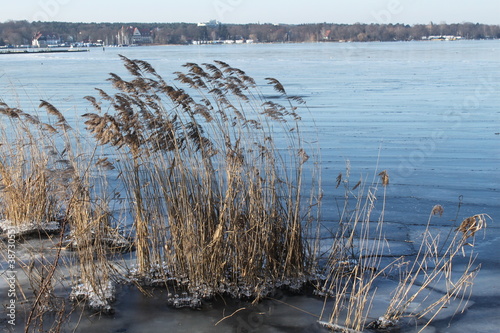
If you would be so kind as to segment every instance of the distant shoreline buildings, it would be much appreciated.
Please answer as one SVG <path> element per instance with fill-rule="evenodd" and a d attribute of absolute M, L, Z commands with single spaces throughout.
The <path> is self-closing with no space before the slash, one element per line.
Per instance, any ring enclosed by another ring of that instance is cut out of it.
<path fill-rule="evenodd" d="M 216 20 L 194 23 L 80 23 L 12 21 L 0 23 L 0 48 L 23 47 L 47 48 L 62 46 L 70 47 L 105 46 L 128 46 L 176 44 L 180 45 L 273 43 L 320 42 L 423 41 L 455 41 L 469 39 L 500 39 L 500 25 L 489 25 L 469 23 L 451 24 L 419 24 L 415 25 L 395 24 L 345 24 L 325 23 L 292 25 L 288 24 L 257 23 L 247 24 L 226 24 Z"/>

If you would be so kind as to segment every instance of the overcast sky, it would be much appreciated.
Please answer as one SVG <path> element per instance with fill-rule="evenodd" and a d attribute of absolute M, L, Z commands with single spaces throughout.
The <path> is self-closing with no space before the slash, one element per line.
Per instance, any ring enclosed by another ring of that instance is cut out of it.
<path fill-rule="evenodd" d="M 466 22 L 493 24 L 500 24 L 500 0 L 324 0 L 157 0 L 39 0 L 5 1 L 0 11 L 0 22 L 11 20 L 87 22 L 187 22 L 192 23 L 203 22 L 214 19 L 226 23 L 287 23 L 291 24 L 328 22 L 329 23 L 401 23 L 410 24 L 435 22 L 457 23 Z"/>

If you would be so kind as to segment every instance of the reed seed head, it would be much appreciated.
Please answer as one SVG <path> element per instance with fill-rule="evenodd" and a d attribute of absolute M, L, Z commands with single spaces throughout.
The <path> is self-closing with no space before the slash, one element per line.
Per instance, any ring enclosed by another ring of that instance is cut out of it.
<path fill-rule="evenodd" d="M 437 215 L 442 216 L 444 212 L 444 210 L 442 206 L 440 205 L 435 205 L 432 210 L 431 214 L 433 215 Z"/>
<path fill-rule="evenodd" d="M 384 170 L 377 175 L 380 176 L 382 183 L 382 184 L 385 188 L 388 184 L 389 186 L 389 178 L 388 174 L 386 170 Z"/>

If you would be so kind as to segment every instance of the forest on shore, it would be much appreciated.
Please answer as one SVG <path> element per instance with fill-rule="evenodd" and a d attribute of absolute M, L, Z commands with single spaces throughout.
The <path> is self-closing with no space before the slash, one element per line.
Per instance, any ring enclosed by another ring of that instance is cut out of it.
<path fill-rule="evenodd" d="M 117 33 L 123 27 L 137 27 L 144 31 L 148 31 L 152 38 L 153 44 L 186 44 L 196 41 L 239 40 L 249 40 L 262 43 L 291 42 L 344 41 L 399 41 L 420 40 L 432 36 L 458 36 L 465 39 L 500 39 L 500 25 L 489 25 L 477 23 L 437 24 L 433 23 L 409 25 L 405 24 L 343 24 L 325 23 L 292 25 L 288 24 L 225 24 L 218 22 L 214 24 L 180 23 L 88 23 L 7 21 L 0 24 L 0 46 L 30 45 L 34 37 L 39 33 L 57 35 L 64 43 L 91 42 L 101 41 L 107 45 L 117 44 Z"/>

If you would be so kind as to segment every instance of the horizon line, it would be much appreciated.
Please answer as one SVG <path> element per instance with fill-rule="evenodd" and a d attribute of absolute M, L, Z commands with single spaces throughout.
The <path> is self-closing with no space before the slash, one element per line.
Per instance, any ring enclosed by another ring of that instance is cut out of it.
<path fill-rule="evenodd" d="M 427 25 L 432 24 L 437 25 L 446 24 L 444 25 L 463 24 L 477 24 L 495 26 L 500 26 L 500 22 L 495 24 L 467 21 L 449 23 L 445 22 L 436 23 L 432 21 L 425 23 L 407 23 L 399 22 L 395 23 L 391 22 L 387 23 L 371 22 L 356 22 L 352 23 L 332 22 L 309 22 L 297 23 L 275 22 L 264 22 L 230 23 L 232 22 L 223 23 L 217 20 L 218 24 L 227 25 L 297 25 L 320 24 L 357 25 L 355 24 L 370 25 L 407 25 L 411 26 L 420 25 Z M 177 21 L 165 22 L 153 21 L 155 22 L 129 21 L 60 21 L 56 20 L 52 21 L 30 21 L 26 19 L 8 19 L 8 20 L 0 22 L 0 24 L 3 24 L 11 22 L 21 22 L 25 21 L 31 24 L 36 23 L 63 23 L 86 24 L 127 24 L 131 23 L 138 24 L 193 24 L 208 23 L 214 20 L 198 22 Z"/>

